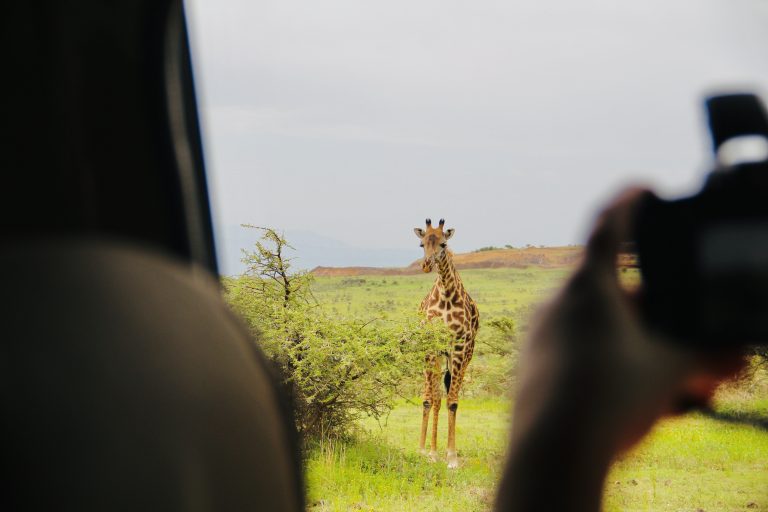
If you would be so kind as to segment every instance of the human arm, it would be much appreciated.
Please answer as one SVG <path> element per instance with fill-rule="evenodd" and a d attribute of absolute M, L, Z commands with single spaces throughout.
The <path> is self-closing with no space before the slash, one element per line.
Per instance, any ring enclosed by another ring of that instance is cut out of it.
<path fill-rule="evenodd" d="M 526 511 L 532 510 L 599 511 L 604 479 L 614 457 L 643 437 L 660 417 L 677 411 L 680 403 L 705 403 L 711 396 L 719 380 L 735 371 L 740 359 L 738 353 L 713 358 L 682 347 L 649 330 L 637 315 L 635 299 L 618 282 L 616 259 L 622 242 L 629 239 L 635 210 L 645 191 L 630 190 L 617 198 L 600 216 L 587 244 L 585 258 L 561 292 L 538 316 L 522 353 L 510 449 L 497 499 L 497 510 Z"/>

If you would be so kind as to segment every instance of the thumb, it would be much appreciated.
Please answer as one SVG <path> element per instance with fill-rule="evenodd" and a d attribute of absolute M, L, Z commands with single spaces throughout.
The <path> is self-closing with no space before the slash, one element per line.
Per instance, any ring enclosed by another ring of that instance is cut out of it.
<path fill-rule="evenodd" d="M 616 271 L 616 260 L 622 243 L 631 240 L 633 235 L 633 228 L 638 208 L 645 198 L 654 195 L 647 188 L 633 187 L 625 190 L 621 193 L 599 214 L 586 246 L 585 266 L 587 270 L 614 275 Z"/>

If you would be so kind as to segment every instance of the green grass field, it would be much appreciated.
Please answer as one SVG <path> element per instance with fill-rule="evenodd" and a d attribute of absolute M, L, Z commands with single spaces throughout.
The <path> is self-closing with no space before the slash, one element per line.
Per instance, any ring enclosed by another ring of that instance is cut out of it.
<path fill-rule="evenodd" d="M 465 511 L 488 510 L 491 506 L 504 455 L 510 422 L 509 401 L 501 399 L 470 399 L 461 404 L 457 430 L 461 468 L 448 471 L 444 462 L 431 463 L 418 454 L 417 446 L 420 421 L 420 405 L 403 402 L 394 409 L 386 423 L 365 422 L 357 441 L 320 444 L 311 450 L 308 466 L 309 501 L 311 510 L 322 511 Z M 725 424 L 697 415 L 689 416 L 665 421 L 639 446 L 616 463 L 607 481 L 605 496 L 605 511 L 697 511 L 768 510 L 768 434 L 750 427 Z M 441 421 L 440 447 L 444 449 L 446 421 Z"/>
<path fill-rule="evenodd" d="M 414 313 L 423 298 L 430 290 L 435 278 L 435 274 L 422 274 L 413 276 L 381 276 L 321 277 L 316 280 L 313 290 L 319 301 L 328 312 L 336 315 L 369 318 L 379 314 L 398 316 Z M 537 303 L 549 296 L 563 281 L 570 271 L 562 268 L 547 269 L 539 268 L 518 269 L 511 268 L 477 269 L 460 271 L 466 289 L 478 304 L 483 319 L 500 315 L 509 316 L 524 323 Z"/>
<path fill-rule="evenodd" d="M 371 419 L 361 421 L 357 435 L 352 440 L 319 442 L 308 450 L 308 488 L 310 511 L 370 510 L 375 511 L 468 511 L 490 509 L 504 456 L 511 419 L 511 389 L 489 394 L 489 385 L 480 386 L 481 376 L 476 376 L 461 399 L 457 424 L 457 444 L 462 465 L 456 470 L 448 470 L 444 462 L 430 463 L 416 451 L 422 410 L 418 398 L 401 401 L 381 424 Z M 768 510 L 768 433 L 749 426 L 726 424 L 697 414 L 662 422 L 642 444 L 616 462 L 606 483 L 605 511 L 691 511 Z M 412 313 L 431 286 L 434 275 L 400 276 L 323 277 L 315 282 L 314 293 L 328 314 L 358 318 L 393 317 Z M 565 269 L 513 269 L 466 270 L 461 272 L 465 285 L 480 307 L 482 321 L 508 315 L 524 331 L 532 310 L 562 284 L 569 271 Z M 717 407 L 734 412 L 768 414 L 768 386 L 764 383 L 751 387 L 730 388 L 719 394 Z M 491 372 L 493 365 L 505 364 L 482 353 L 481 347 L 471 365 Z M 444 452 L 447 419 L 444 406 L 441 412 L 439 447 Z M 420 385 L 420 372 L 414 368 L 413 389 Z"/>

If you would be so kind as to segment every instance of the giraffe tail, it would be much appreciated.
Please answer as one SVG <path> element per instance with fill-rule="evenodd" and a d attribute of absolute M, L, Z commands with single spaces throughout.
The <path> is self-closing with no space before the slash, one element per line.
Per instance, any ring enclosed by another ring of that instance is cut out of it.
<path fill-rule="evenodd" d="M 450 386 L 452 378 L 451 379 L 451 374 L 449 370 L 446 370 L 444 376 L 444 383 L 446 391 L 446 393 L 450 390 Z"/>

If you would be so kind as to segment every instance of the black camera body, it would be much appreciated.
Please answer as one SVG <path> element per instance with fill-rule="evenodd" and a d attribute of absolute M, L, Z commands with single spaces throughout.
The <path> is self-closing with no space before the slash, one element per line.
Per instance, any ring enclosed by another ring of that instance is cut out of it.
<path fill-rule="evenodd" d="M 720 163 L 708 177 L 699 193 L 691 197 L 668 201 L 650 195 L 640 206 L 636 217 L 635 240 L 642 281 L 641 313 L 650 326 L 685 344 L 705 349 L 752 345 L 768 345 L 768 153 L 748 161 Z M 768 117 L 760 100 L 753 94 L 709 97 L 706 104 L 715 155 L 719 154 L 730 144 L 746 136 L 764 137 L 768 149 Z"/>

